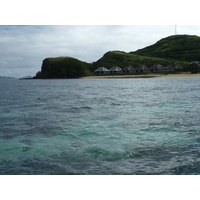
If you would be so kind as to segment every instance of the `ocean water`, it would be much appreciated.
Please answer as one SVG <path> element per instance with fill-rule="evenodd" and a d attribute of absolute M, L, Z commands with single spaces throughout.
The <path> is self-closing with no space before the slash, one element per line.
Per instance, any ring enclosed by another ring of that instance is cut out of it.
<path fill-rule="evenodd" d="M 52 80 L 32 80 L 0 79 L 0 174 L 26 174 L 30 175 L 43 174 L 52 175 L 56 174 L 67 175 L 87 175 L 91 174 L 100 175 L 117 175 L 121 174 L 136 175 L 149 175 L 200 174 L 200 79 L 171 79 L 151 78 L 149 79 L 74 79 Z"/>

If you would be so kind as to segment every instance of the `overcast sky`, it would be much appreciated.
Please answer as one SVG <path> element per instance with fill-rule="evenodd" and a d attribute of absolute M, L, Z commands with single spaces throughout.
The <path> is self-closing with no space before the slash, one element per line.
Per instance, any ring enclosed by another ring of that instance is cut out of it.
<path fill-rule="evenodd" d="M 98 25 L 48 25 L 44 26 L 42 25 L 38 26 L 34 25 L 22 26 L 10 26 L 0 25 L 0 76 L 6 76 L 21 77 L 29 75 L 33 76 L 41 69 L 42 61 L 47 57 L 69 56 L 88 62 L 94 62 L 101 58 L 107 51 L 118 50 L 129 52 L 151 45 L 163 38 L 175 34 L 175 25 Z M 183 25 L 177 25 L 177 34 L 188 34 L 200 36 L 200 26 L 194 25 L 189 26 Z"/>
<path fill-rule="evenodd" d="M 6 76 L 21 77 L 29 75 L 34 76 L 37 72 L 41 70 L 42 61 L 47 57 L 70 56 L 86 62 L 94 62 L 101 58 L 107 51 L 118 50 L 128 52 L 137 50 L 153 44 L 163 38 L 175 34 L 175 25 L 171 24 L 177 24 L 177 34 L 183 34 L 200 35 L 200 31 L 199 20 L 199 7 L 195 4 L 198 0 L 190 0 L 190 4 L 185 1 L 180 1 L 170 0 L 166 1 L 154 0 L 126 0 L 122 1 L 110 0 L 68 0 L 66 5 L 66 0 L 49 1 L 33 0 L 35 1 L 13 0 L 6 0 L 3 4 L 0 14 L 0 76 Z M 6 26 L 12 24 L 14 26 Z M 183 24 L 191 24 L 189 26 Z"/>

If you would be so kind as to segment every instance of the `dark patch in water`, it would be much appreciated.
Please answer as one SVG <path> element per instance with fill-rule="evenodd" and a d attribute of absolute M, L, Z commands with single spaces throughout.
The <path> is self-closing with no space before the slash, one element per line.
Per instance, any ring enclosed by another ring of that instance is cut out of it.
<path fill-rule="evenodd" d="M 196 175 L 200 174 L 200 162 L 198 162 L 188 165 L 184 165 L 176 167 L 170 170 L 171 172 L 172 173 L 176 175 Z"/>

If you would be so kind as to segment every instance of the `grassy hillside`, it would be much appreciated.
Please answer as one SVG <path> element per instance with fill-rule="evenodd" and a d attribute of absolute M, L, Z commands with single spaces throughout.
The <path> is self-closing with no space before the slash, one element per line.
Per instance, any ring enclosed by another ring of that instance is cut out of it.
<path fill-rule="evenodd" d="M 128 65 L 133 66 L 131 67 L 136 67 L 143 64 L 149 67 L 154 64 L 157 63 L 159 63 L 166 66 L 167 65 L 171 63 L 177 62 L 178 63 L 184 65 L 184 66 L 188 64 L 187 62 L 171 59 L 166 59 L 157 57 L 145 56 L 139 55 L 132 53 L 128 53 L 120 51 L 111 51 L 109 52 L 108 52 L 101 58 L 96 62 L 93 64 L 92 69 L 93 70 L 94 70 L 100 66 L 103 66 L 109 69 L 114 66 L 124 67 Z"/>
<path fill-rule="evenodd" d="M 192 61 L 200 60 L 200 37 L 191 35 L 175 35 L 164 38 L 152 45 L 142 49 L 141 49 L 131 53 L 144 56 L 155 57 L 156 57 L 168 59 L 174 59 L 178 60 L 191 62 Z"/>
<path fill-rule="evenodd" d="M 58 57 L 56 58 L 47 58 L 43 60 L 41 71 L 36 74 L 36 78 L 75 78 L 84 76 L 89 75 L 90 71 L 91 64 L 84 62 L 81 61 L 74 58 L 68 57 Z"/>

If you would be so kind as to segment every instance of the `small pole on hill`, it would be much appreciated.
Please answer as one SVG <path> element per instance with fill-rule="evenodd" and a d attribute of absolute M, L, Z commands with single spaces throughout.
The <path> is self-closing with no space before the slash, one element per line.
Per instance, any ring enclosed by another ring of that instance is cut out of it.
<path fill-rule="evenodd" d="M 177 35 L 177 25 L 175 25 L 175 35 Z"/>

